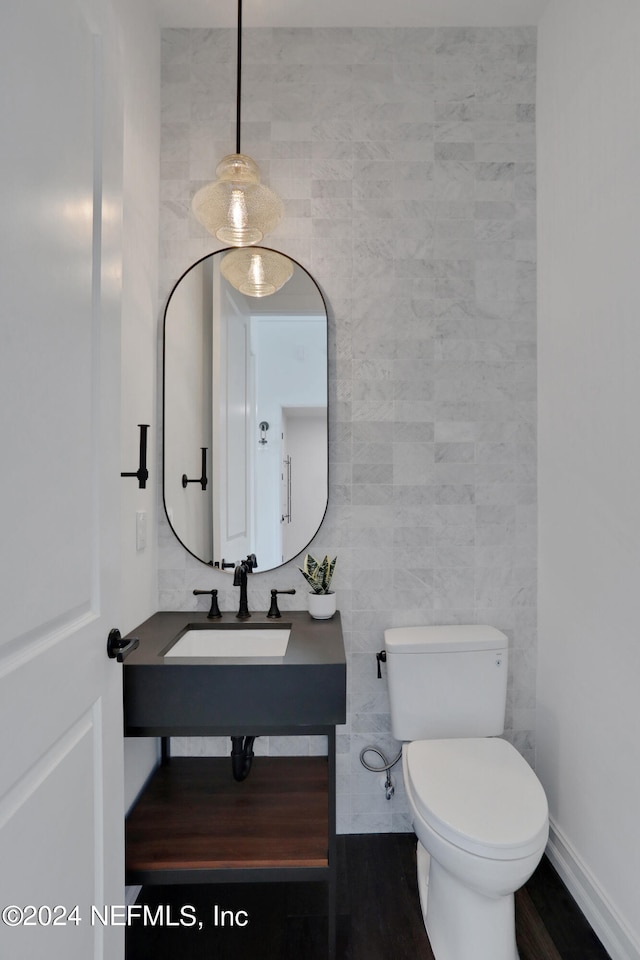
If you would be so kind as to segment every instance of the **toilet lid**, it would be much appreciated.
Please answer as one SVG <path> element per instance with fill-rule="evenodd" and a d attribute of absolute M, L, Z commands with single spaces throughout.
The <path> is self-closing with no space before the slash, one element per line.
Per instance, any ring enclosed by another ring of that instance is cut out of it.
<path fill-rule="evenodd" d="M 490 859 L 516 859 L 537 852 L 546 842 L 548 831 L 548 806 L 544 791 L 533 770 L 513 746 L 501 738 L 476 738 L 422 741 L 411 742 L 406 747 L 405 767 L 414 801 L 419 813 L 429 826 L 448 841 L 468 851 Z"/>

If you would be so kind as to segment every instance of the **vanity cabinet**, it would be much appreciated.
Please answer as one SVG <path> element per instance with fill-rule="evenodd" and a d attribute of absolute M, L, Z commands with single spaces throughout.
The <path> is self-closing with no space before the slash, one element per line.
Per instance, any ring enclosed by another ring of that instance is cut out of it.
<path fill-rule="evenodd" d="M 128 884 L 216 883 L 295 880 L 327 882 L 328 897 L 328 956 L 335 957 L 336 897 L 336 795 L 335 728 L 346 719 L 346 664 L 339 612 L 329 621 L 313 621 L 305 611 L 284 612 L 281 620 L 271 621 L 254 613 L 250 625 L 292 630 L 284 657 L 235 660 L 231 658 L 165 659 L 164 654 L 184 628 L 212 625 L 204 613 L 157 613 L 130 634 L 141 641 L 124 662 L 124 729 L 127 736 L 160 736 L 163 741 L 163 757 L 126 821 L 126 879 Z M 245 736 L 250 735 L 326 736 L 327 756 L 255 757 L 248 778 L 240 783 L 233 780 L 230 758 L 171 758 L 169 746 L 171 736 Z M 232 614 L 224 614 L 219 626 L 244 628 Z"/>

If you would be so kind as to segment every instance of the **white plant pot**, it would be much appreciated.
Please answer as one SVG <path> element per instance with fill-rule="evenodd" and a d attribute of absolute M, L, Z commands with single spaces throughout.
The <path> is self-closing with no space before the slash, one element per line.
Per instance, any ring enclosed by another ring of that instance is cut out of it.
<path fill-rule="evenodd" d="M 330 592 L 326 594 L 316 594 L 309 592 L 309 612 L 311 617 L 315 619 L 330 619 L 336 611 L 336 596 L 335 592 Z"/>

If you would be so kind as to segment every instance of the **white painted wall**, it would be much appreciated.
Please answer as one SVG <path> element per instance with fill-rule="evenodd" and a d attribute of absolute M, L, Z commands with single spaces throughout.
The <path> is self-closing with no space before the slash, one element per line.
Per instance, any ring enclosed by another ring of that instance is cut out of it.
<path fill-rule="evenodd" d="M 139 489 L 136 478 L 121 479 L 122 594 L 122 622 L 116 626 L 125 634 L 157 610 L 157 558 L 156 541 L 158 492 L 160 480 L 156 440 L 159 414 L 156 403 L 157 338 L 158 322 L 158 243 L 160 120 L 160 40 L 154 5 L 150 0 L 112 0 L 120 24 L 124 95 L 124 191 L 123 226 L 121 430 L 122 439 L 120 471 L 137 471 L 139 451 L 139 423 L 149 423 L 147 464 L 150 474 L 146 489 Z M 128 739 L 125 744 L 125 789 L 127 806 L 131 803 L 156 759 L 156 740 Z M 144 511 L 147 516 L 147 547 L 141 551 L 136 550 L 136 511 Z"/>
<path fill-rule="evenodd" d="M 537 770 L 548 793 L 552 822 L 551 854 L 613 958 L 640 958 L 640 916 L 638 910 L 640 775 L 640 610 L 637 603 L 640 580 L 640 185 L 640 5 L 634 0 L 555 0 L 540 23 L 538 76 L 539 264 L 539 545 L 540 551 Z"/>

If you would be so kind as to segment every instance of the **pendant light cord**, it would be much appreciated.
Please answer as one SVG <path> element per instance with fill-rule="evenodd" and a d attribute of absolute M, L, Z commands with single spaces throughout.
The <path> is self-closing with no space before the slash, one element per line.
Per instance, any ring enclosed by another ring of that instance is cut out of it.
<path fill-rule="evenodd" d="M 241 67 L 242 45 L 242 0 L 238 0 L 237 35 L 237 81 L 236 104 L 236 153 L 241 154 L 240 141 L 241 113 Z"/>

